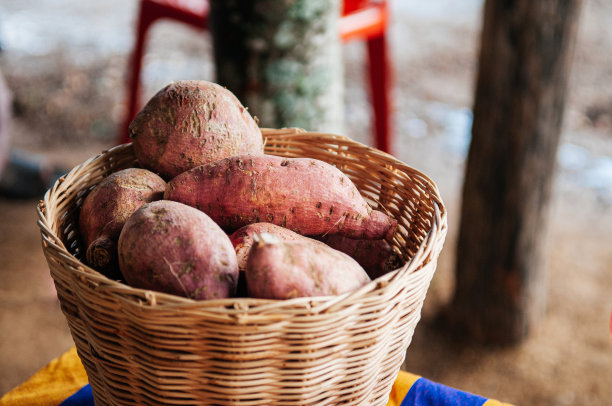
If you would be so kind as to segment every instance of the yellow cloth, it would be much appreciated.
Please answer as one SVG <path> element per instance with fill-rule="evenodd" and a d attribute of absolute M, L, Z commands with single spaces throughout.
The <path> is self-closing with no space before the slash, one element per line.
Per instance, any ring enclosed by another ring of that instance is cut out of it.
<path fill-rule="evenodd" d="M 399 370 L 398 376 L 393 385 L 392 388 L 387 405 L 388 406 L 400 406 L 404 398 L 410 389 L 413 385 L 421 376 Z"/>
<path fill-rule="evenodd" d="M 73 348 L 51 362 L 35 374 L 25 382 L 12 390 L 0 399 L 0 406 L 58 406 L 69 395 L 75 392 L 88 383 L 88 379 L 84 368 L 77 354 L 75 346 Z M 53 381 L 48 378 L 53 376 Z M 61 381 L 61 386 L 56 383 Z"/>
<path fill-rule="evenodd" d="M 482 405 L 485 406 L 514 406 L 508 403 L 504 403 L 493 399 L 489 399 Z"/>

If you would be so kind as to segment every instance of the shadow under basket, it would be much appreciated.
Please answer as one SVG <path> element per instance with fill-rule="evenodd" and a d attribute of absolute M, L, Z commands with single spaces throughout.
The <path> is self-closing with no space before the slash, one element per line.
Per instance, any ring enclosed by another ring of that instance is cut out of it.
<path fill-rule="evenodd" d="M 137 165 L 131 144 L 119 145 L 75 167 L 48 191 L 38 207 L 42 245 L 65 317 L 91 385 L 96 405 L 385 405 L 412 338 L 447 230 L 446 212 L 435 184 L 424 175 L 387 154 L 341 136 L 291 129 L 262 129 L 266 153 L 287 157 L 311 157 L 331 163 L 348 175 L 373 208 L 382 210 L 398 220 L 398 228 L 390 243 L 405 265 L 354 291 L 340 296 L 297 298 L 282 301 L 244 298 L 200 301 L 134 288 L 105 277 L 83 263 L 84 253 L 78 233 L 78 214 L 84 197 L 91 188 L 112 172 Z"/>

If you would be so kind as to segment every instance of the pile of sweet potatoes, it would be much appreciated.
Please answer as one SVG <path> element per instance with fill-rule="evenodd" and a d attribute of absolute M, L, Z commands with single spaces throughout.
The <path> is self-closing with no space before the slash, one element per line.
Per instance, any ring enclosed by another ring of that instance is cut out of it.
<path fill-rule="evenodd" d="M 389 243 L 398 222 L 386 214 L 371 208 L 348 177 L 334 166 L 320 160 L 308 158 L 286 158 L 264 154 L 261 132 L 256 121 L 230 91 L 213 83 L 202 81 L 179 81 L 165 87 L 154 96 L 132 122 L 129 132 L 139 166 L 114 173 L 95 186 L 85 198 L 80 211 L 79 227 L 89 265 L 110 277 L 138 288 L 154 290 L 200 300 L 233 297 L 284 299 L 297 297 L 337 295 L 357 289 L 400 264 Z"/>

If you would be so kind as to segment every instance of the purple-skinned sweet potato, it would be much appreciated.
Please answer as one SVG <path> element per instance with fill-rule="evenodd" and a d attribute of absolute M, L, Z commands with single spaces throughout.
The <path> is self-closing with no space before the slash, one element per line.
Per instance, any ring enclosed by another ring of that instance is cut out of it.
<path fill-rule="evenodd" d="M 86 252 L 86 260 L 88 264 L 112 279 L 121 279 L 117 259 L 117 242 L 122 228 L 127 219 L 139 208 L 145 203 L 161 199 L 167 183 L 160 177 L 151 171 L 138 168 L 127 168 L 111 174 L 100 182 L 84 199 L 79 216 L 79 230 Z"/>
<path fill-rule="evenodd" d="M 193 167 L 233 155 L 246 154 L 263 154 L 263 142 L 261 132 L 255 120 L 232 92 L 221 86 L 211 82 L 199 80 L 184 80 L 169 84 L 152 97 L 130 124 L 129 135 L 133 143 L 135 154 L 141 166 L 160 174 L 165 179 L 169 179 Z"/>
<path fill-rule="evenodd" d="M 162 200 L 144 205 L 129 218 L 120 235 L 118 247 L 120 269 L 128 285 L 138 288 L 154 290 L 200 300 L 207 299 L 228 298 L 235 294 L 238 277 L 238 270 L 235 252 L 229 238 L 217 224 L 201 211 L 177 202 Z"/>
<path fill-rule="evenodd" d="M 182 202 L 205 212 L 229 233 L 245 225 L 257 222 L 268 222 L 282 226 L 303 235 L 313 236 L 328 234 L 340 234 L 355 238 L 373 239 L 390 238 L 393 234 L 398 222 L 384 213 L 370 208 L 351 180 L 337 168 L 321 160 L 306 158 L 286 158 L 269 155 L 243 155 L 228 158 L 194 168 L 170 180 L 164 195 L 166 199 Z"/>
<path fill-rule="evenodd" d="M 291 241 L 307 239 L 316 243 L 318 241 L 299 234 L 284 227 L 278 226 L 274 224 L 265 222 L 259 222 L 250 224 L 242 227 L 234 232 L 229 236 L 236 252 L 239 270 L 243 272 L 246 268 L 248 255 L 257 235 L 265 234 L 272 235 L 280 240 Z"/>
<path fill-rule="evenodd" d="M 247 265 L 248 256 L 251 248 L 255 242 L 256 237 L 263 234 L 272 235 L 280 240 L 286 240 L 291 241 L 305 239 L 317 243 L 324 244 L 318 241 L 294 232 L 286 228 L 265 222 L 259 222 L 250 224 L 240 228 L 234 232 L 229 236 L 235 250 L 237 258 L 239 271 L 238 290 L 237 296 L 247 296 L 246 279 L 245 273 Z"/>
<path fill-rule="evenodd" d="M 248 293 L 249 297 L 271 299 L 288 299 L 298 297 L 307 297 L 337 295 L 352 291 L 370 282 L 368 275 L 358 263 L 347 255 L 319 242 L 305 240 L 283 241 L 269 234 L 263 234 L 258 236 L 249 254 L 245 274 Z"/>
<path fill-rule="evenodd" d="M 371 240 L 353 239 L 343 236 L 335 234 L 322 237 L 320 241 L 335 249 L 345 253 L 358 262 L 368 274 L 371 279 L 375 279 L 397 268 L 401 265 L 401 261 L 399 257 L 393 250 L 389 243 L 385 240 Z"/>

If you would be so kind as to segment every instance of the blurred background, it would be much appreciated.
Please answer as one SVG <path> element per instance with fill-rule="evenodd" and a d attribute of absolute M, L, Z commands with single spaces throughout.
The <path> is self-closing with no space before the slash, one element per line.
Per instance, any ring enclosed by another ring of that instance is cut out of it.
<path fill-rule="evenodd" d="M 396 0 L 391 2 L 389 42 L 393 75 L 392 148 L 398 158 L 430 176 L 438 184 L 449 213 L 449 234 L 404 366 L 409 371 L 464 390 L 518 404 L 545 405 L 608 404 L 612 398 L 612 348 L 610 344 L 609 318 L 612 305 L 612 168 L 612 3 L 605 0 L 586 0 L 582 6 L 549 214 L 550 226 L 542 236 L 546 243 L 547 305 L 545 317 L 526 340 L 515 347 L 491 348 L 457 345 L 433 326 L 433 318 L 452 296 L 461 187 L 469 142 L 483 0 Z M 12 146 L 26 156 L 68 169 L 114 144 L 126 110 L 128 59 L 134 43 L 137 0 L 86 2 L 71 0 L 3 0 L 0 6 L 0 67 L 13 94 L 11 133 Z M 0 395 L 6 392 L 73 345 L 41 249 L 35 210 L 37 199 L 0 199 Z M 154 25 L 144 59 L 143 76 L 143 101 L 174 79 L 215 79 L 210 35 L 169 21 Z M 345 135 L 373 146 L 372 123 L 362 42 L 343 45 Z"/>

